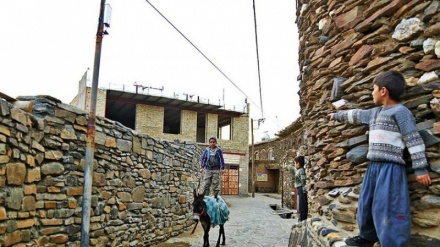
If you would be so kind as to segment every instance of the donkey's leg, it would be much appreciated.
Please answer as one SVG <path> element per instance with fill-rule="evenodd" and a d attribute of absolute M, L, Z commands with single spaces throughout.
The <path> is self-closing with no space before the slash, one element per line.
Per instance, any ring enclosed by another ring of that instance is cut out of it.
<path fill-rule="evenodd" d="M 222 243 L 220 244 L 225 245 L 225 234 L 224 225 L 222 225 L 224 224 L 220 225 L 220 227 L 222 238 Z"/>
<path fill-rule="evenodd" d="M 218 239 L 217 240 L 216 247 L 219 247 L 220 243 L 220 239 L 222 234 L 222 225 L 220 225 Z"/>
<path fill-rule="evenodd" d="M 203 247 L 209 247 L 209 237 L 210 223 L 208 223 L 205 221 L 203 221 L 202 224 L 204 231 L 204 237 L 203 235 L 204 242 Z"/>
<path fill-rule="evenodd" d="M 206 231 L 205 229 L 204 233 L 204 237 L 203 235 L 204 242 L 203 247 L 209 247 L 209 231 Z"/>
<path fill-rule="evenodd" d="M 224 225 L 222 225 L 224 224 L 220 225 L 219 234 L 217 242 L 216 247 L 219 247 L 220 243 L 220 240 L 222 236 L 222 243 L 220 244 L 225 245 L 225 238 Z"/>

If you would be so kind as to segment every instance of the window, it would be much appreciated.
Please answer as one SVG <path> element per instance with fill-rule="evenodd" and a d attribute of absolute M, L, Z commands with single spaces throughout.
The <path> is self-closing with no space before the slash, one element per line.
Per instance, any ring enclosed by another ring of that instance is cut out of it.
<path fill-rule="evenodd" d="M 268 160 L 275 160 L 274 156 L 273 155 L 273 149 L 269 149 L 268 154 Z"/>
<path fill-rule="evenodd" d="M 136 109 L 136 104 L 124 103 L 117 102 L 109 100 L 106 101 L 105 117 L 112 120 L 120 122 L 120 123 L 129 128 L 134 129 L 135 129 Z"/>
<path fill-rule="evenodd" d="M 231 117 L 218 115 L 218 134 L 220 139 L 225 140 L 232 140 L 232 119 Z"/>
<path fill-rule="evenodd" d="M 164 111 L 164 116 L 163 133 L 174 134 L 180 134 L 181 130 L 181 110 L 175 109 L 169 109 L 165 108 Z"/>

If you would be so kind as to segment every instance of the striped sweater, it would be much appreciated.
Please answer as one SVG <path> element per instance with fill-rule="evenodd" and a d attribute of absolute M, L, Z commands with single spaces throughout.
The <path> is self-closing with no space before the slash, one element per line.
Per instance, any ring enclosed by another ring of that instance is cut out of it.
<path fill-rule="evenodd" d="M 414 118 L 411 112 L 406 107 L 400 104 L 386 107 L 382 106 L 366 110 L 361 110 L 357 109 L 353 110 L 340 111 L 334 114 L 334 119 L 340 122 L 346 122 L 356 124 L 369 124 L 369 148 L 367 157 L 370 161 L 381 162 L 390 162 L 404 165 L 403 153 L 406 146 L 411 157 L 413 167 L 416 175 L 420 175 L 428 173 L 427 169 L 428 163 L 425 154 L 425 146 L 423 140 L 418 132 Z"/>

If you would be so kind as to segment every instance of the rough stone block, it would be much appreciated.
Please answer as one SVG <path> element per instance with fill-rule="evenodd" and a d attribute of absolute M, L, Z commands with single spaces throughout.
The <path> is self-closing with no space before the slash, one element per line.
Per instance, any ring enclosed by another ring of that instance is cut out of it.
<path fill-rule="evenodd" d="M 8 185 L 21 185 L 24 183 L 26 175 L 26 168 L 25 164 L 21 163 L 8 163 L 6 166 L 6 171 L 7 181 Z"/>

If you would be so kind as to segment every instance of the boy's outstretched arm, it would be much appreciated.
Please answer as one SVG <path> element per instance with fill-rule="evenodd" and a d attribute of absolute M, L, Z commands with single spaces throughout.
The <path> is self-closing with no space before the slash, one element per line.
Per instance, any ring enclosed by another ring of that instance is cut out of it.
<path fill-rule="evenodd" d="M 338 111 L 335 113 L 331 113 L 328 115 L 330 119 L 330 120 L 334 120 L 338 122 L 344 123 L 357 124 L 368 124 L 369 122 L 370 117 L 373 112 L 377 110 L 376 108 L 371 108 L 373 109 L 363 110 L 358 109 L 344 110 Z"/>

